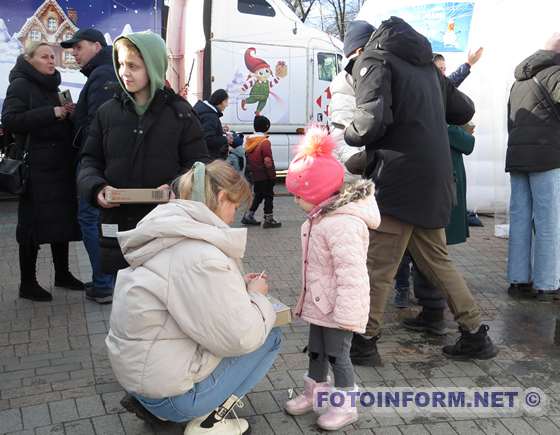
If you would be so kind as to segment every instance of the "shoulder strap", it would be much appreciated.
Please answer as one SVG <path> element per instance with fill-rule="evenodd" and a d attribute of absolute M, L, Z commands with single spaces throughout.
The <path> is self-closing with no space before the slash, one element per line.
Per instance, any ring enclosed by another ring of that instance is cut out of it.
<path fill-rule="evenodd" d="M 553 113 L 556 117 L 559 122 L 560 122 L 560 112 L 556 105 L 552 99 L 548 91 L 538 78 L 535 76 L 533 76 L 533 80 L 539 89 Z"/>

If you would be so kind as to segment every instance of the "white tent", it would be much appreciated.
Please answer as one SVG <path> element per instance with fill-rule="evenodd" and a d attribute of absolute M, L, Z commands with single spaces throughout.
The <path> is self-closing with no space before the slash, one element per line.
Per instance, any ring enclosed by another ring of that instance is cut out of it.
<path fill-rule="evenodd" d="M 485 50 L 482 59 L 473 67 L 472 72 L 460 89 L 469 95 L 475 102 L 477 109 L 474 121 L 477 126 L 475 151 L 465 159 L 468 181 L 468 207 L 476 210 L 494 212 L 504 220 L 509 201 L 509 181 L 504 171 L 507 139 L 507 102 L 510 88 L 514 80 L 513 73 L 516 65 L 543 45 L 546 40 L 554 31 L 559 31 L 560 1 L 542 0 L 523 1 L 519 0 L 432 1 L 420 0 L 368 0 L 362 8 L 357 19 L 367 20 L 376 26 L 391 15 L 399 16 L 408 21 L 420 32 L 424 34 L 431 40 L 435 51 L 441 51 L 446 58 L 449 72 L 466 61 L 468 49 L 483 46 Z"/>

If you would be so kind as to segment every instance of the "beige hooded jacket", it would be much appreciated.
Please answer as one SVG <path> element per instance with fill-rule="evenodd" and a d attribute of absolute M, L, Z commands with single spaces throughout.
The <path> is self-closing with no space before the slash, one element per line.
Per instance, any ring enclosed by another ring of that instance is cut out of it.
<path fill-rule="evenodd" d="M 118 234 L 120 246 L 130 267 L 119 272 L 115 288 L 109 333 L 106 342 L 110 359 L 116 378 L 126 390 L 151 398 L 162 398 L 183 394 L 192 388 L 194 384 L 208 377 L 223 358 L 247 354 L 257 349 L 263 344 L 275 322 L 275 311 L 265 295 L 248 293 L 241 271 L 241 262 L 246 246 L 246 230 L 231 228 L 200 202 L 175 200 L 156 208 L 139 223 L 136 229 Z"/>

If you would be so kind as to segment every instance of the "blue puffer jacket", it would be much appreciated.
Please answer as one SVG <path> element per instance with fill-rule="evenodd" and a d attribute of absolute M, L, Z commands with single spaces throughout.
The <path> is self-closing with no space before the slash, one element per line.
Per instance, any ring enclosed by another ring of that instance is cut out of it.
<path fill-rule="evenodd" d="M 456 87 L 459 87 L 468 76 L 471 71 L 471 67 L 469 63 L 464 63 L 458 67 L 455 71 L 448 76 L 449 81 Z"/>

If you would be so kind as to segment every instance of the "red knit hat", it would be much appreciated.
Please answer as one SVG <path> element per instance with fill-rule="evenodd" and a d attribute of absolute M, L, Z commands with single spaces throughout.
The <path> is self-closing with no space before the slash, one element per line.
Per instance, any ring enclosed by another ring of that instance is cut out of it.
<path fill-rule="evenodd" d="M 255 72 L 261 69 L 266 68 L 270 68 L 270 65 L 262 59 L 252 56 L 256 52 L 255 48 L 251 47 L 246 50 L 244 57 L 245 62 L 246 66 L 251 72 Z"/>
<path fill-rule="evenodd" d="M 325 128 L 317 127 L 312 127 L 308 131 L 303 140 L 298 153 L 289 166 L 286 182 L 287 191 L 314 205 L 318 205 L 340 191 L 344 181 L 344 167 L 331 155 L 336 143 L 328 134 Z"/>

